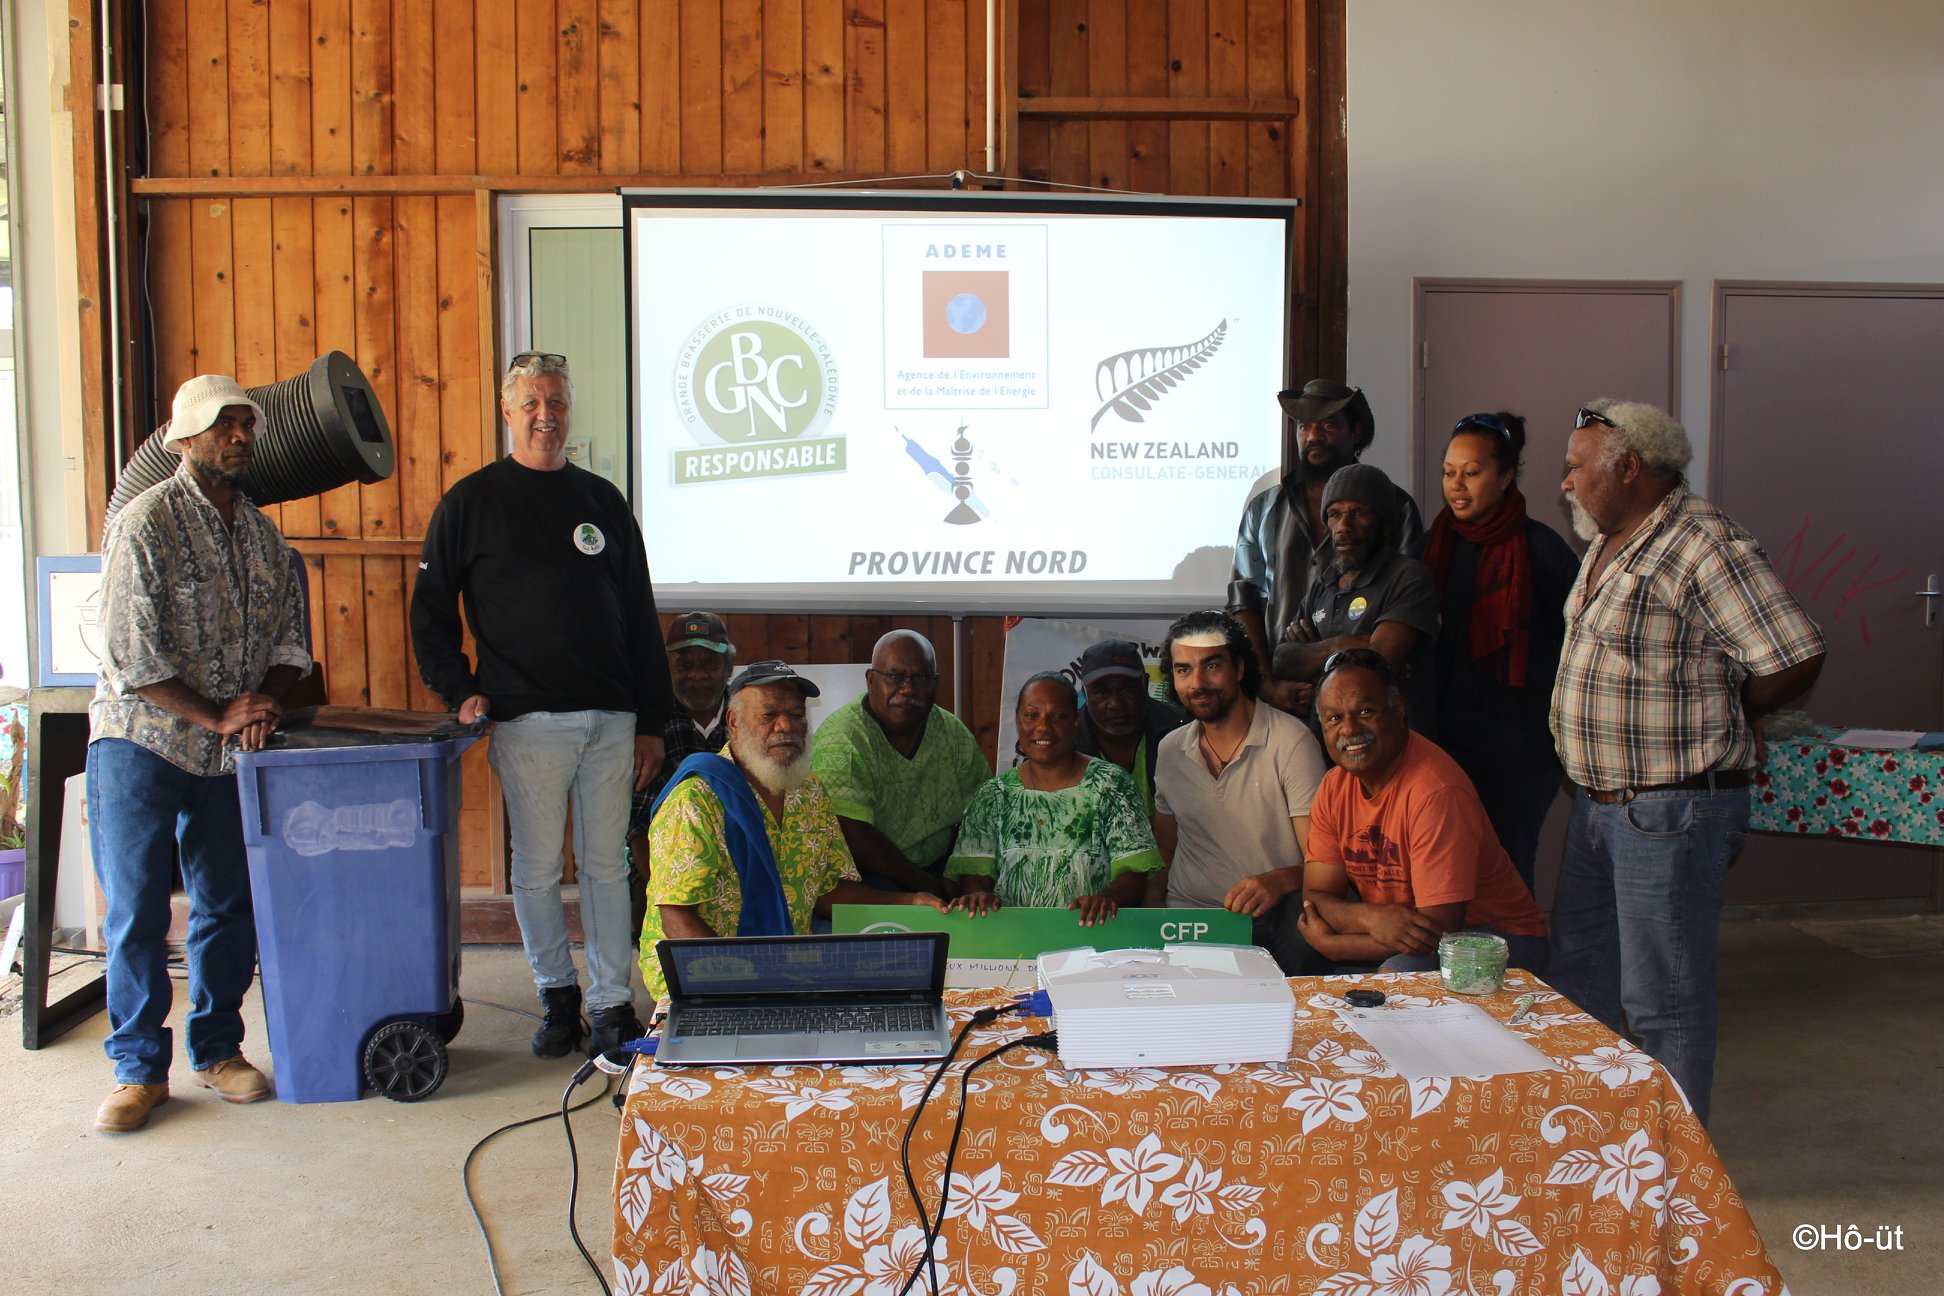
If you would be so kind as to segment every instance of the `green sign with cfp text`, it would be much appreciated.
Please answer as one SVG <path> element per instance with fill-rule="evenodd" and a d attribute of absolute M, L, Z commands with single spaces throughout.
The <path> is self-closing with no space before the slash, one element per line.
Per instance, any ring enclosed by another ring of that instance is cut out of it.
<path fill-rule="evenodd" d="M 949 956 L 955 959 L 1032 959 L 1045 952 L 1087 946 L 1099 949 L 1156 948 L 1179 943 L 1253 944 L 1250 917 L 1218 909 L 1122 908 L 1114 918 L 1092 927 L 1081 926 L 1077 911 L 1061 908 L 1009 907 L 976 919 L 960 912 L 941 913 L 926 906 L 834 905 L 832 911 L 832 929 L 835 933 L 933 931 L 950 933 Z"/>

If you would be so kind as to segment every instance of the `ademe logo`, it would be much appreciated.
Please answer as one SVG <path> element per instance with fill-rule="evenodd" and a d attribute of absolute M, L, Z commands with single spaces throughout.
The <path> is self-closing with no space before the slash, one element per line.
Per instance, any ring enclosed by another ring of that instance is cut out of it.
<path fill-rule="evenodd" d="M 843 471 L 846 465 L 844 437 L 819 436 L 831 419 L 839 393 L 838 365 L 828 343 L 809 320 L 788 308 L 767 304 L 743 304 L 723 309 L 698 324 L 683 345 L 676 363 L 675 396 L 678 414 L 698 448 L 676 450 L 673 457 L 675 484 Z"/>

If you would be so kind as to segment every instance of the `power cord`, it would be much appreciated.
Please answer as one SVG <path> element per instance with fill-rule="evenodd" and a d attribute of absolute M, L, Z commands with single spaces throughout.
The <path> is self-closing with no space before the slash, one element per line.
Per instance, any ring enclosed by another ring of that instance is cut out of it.
<path fill-rule="evenodd" d="M 941 1193 L 936 1216 L 928 1215 L 910 1168 L 909 1145 L 913 1132 L 934 1089 L 944 1077 L 971 1030 L 990 1023 L 1008 1011 L 1030 1011 L 1030 1001 L 1022 1000 L 980 1011 L 963 1027 L 921 1096 L 906 1130 L 901 1147 L 901 1167 L 923 1230 L 924 1249 L 897 1295 L 906 1296 L 922 1273 L 926 1275 L 931 1292 L 936 1296 L 939 1289 L 933 1254 L 944 1225 L 952 1171 L 964 1123 L 970 1075 L 981 1066 L 1017 1048 L 1033 1046 L 1057 1048 L 1057 1036 L 1051 1032 L 1011 1041 L 985 1054 L 970 1064 L 962 1075 L 959 1107 L 941 1179 Z"/>
<path fill-rule="evenodd" d="M 490 1141 L 502 1134 L 518 1128 L 554 1119 L 556 1113 L 550 1110 L 502 1126 L 490 1132 L 475 1143 L 465 1158 L 462 1168 L 462 1185 L 467 1202 L 485 1247 L 495 1291 L 499 1296 L 505 1296 L 502 1277 L 499 1270 L 491 1238 L 477 1204 L 470 1181 L 470 1170 L 477 1155 Z M 603 1091 L 570 1108 L 563 1106 L 562 1119 L 599 1102 L 606 1093 L 605 1086 Z M 576 1086 L 569 1084 L 568 1093 Z M 572 1219 L 570 1203 L 570 1224 Z"/>

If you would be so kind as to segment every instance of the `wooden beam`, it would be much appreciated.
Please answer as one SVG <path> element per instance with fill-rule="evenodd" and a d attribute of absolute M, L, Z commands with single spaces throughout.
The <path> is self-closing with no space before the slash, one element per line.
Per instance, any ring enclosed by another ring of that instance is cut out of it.
<path fill-rule="evenodd" d="M 1300 117 L 1300 101 L 1296 99 L 1117 97 L 1060 97 L 1020 98 L 1017 105 L 1019 117 L 1079 121 L 1151 120 L 1208 121 L 1287 121 Z"/>
<path fill-rule="evenodd" d="M 519 193 L 603 193 L 625 188 L 761 188 L 803 183 L 836 187 L 845 184 L 869 186 L 883 181 L 879 173 L 797 172 L 719 174 L 700 176 L 664 174 L 601 175 L 383 175 L 151 177 L 134 179 L 131 191 L 139 198 L 223 198 L 307 196 L 338 194 L 357 196 L 400 196 L 470 194 L 476 191 Z M 940 188 L 945 188 L 946 175 L 939 174 Z"/>

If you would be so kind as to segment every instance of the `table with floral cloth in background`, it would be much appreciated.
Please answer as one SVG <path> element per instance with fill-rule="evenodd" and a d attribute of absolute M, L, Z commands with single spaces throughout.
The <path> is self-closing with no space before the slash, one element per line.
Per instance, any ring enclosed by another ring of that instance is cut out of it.
<path fill-rule="evenodd" d="M 1509 1296 L 1510 1292 L 1634 1296 L 1705 1292 L 1752 1296 L 1785 1290 L 1715 1150 L 1669 1076 L 1651 1060 L 1524 973 L 1510 972 L 1504 993 L 1472 1001 L 1504 1020 L 1519 990 L 1539 991 L 1538 1003 L 1514 1030 L 1563 1069 L 1482 1079 L 1403 1080 L 1334 1014 L 1344 991 L 1365 984 L 1408 1006 L 1448 1000 L 1435 975 L 1295 979 L 1298 1013 L 1291 1056 L 1281 1064 L 1072 1072 L 1041 1049 L 1018 1049 L 977 1070 L 938 1249 L 940 1291 L 995 1296 L 1272 1296 Z M 786 1293 L 790 1296 L 896 1296 L 925 1246 L 897 1161 L 899 1141 L 932 1067 L 642 1067 L 633 1071 L 623 1112 L 614 1188 L 613 1272 L 616 1293 Z M 964 1062 L 931 1099 L 912 1145 L 914 1172 L 932 1207 Z M 1006 1019 L 973 1033 L 962 1059 L 976 1058 L 1047 1023 Z M 1004 993 L 971 990 L 949 996 L 956 1024 Z"/>
<path fill-rule="evenodd" d="M 1751 828 L 1778 833 L 1839 836 L 1944 846 L 1944 751 L 1852 749 L 1832 744 L 1842 730 L 1828 729 L 1814 738 L 1771 741 L 1766 762 L 1753 775 Z"/>

